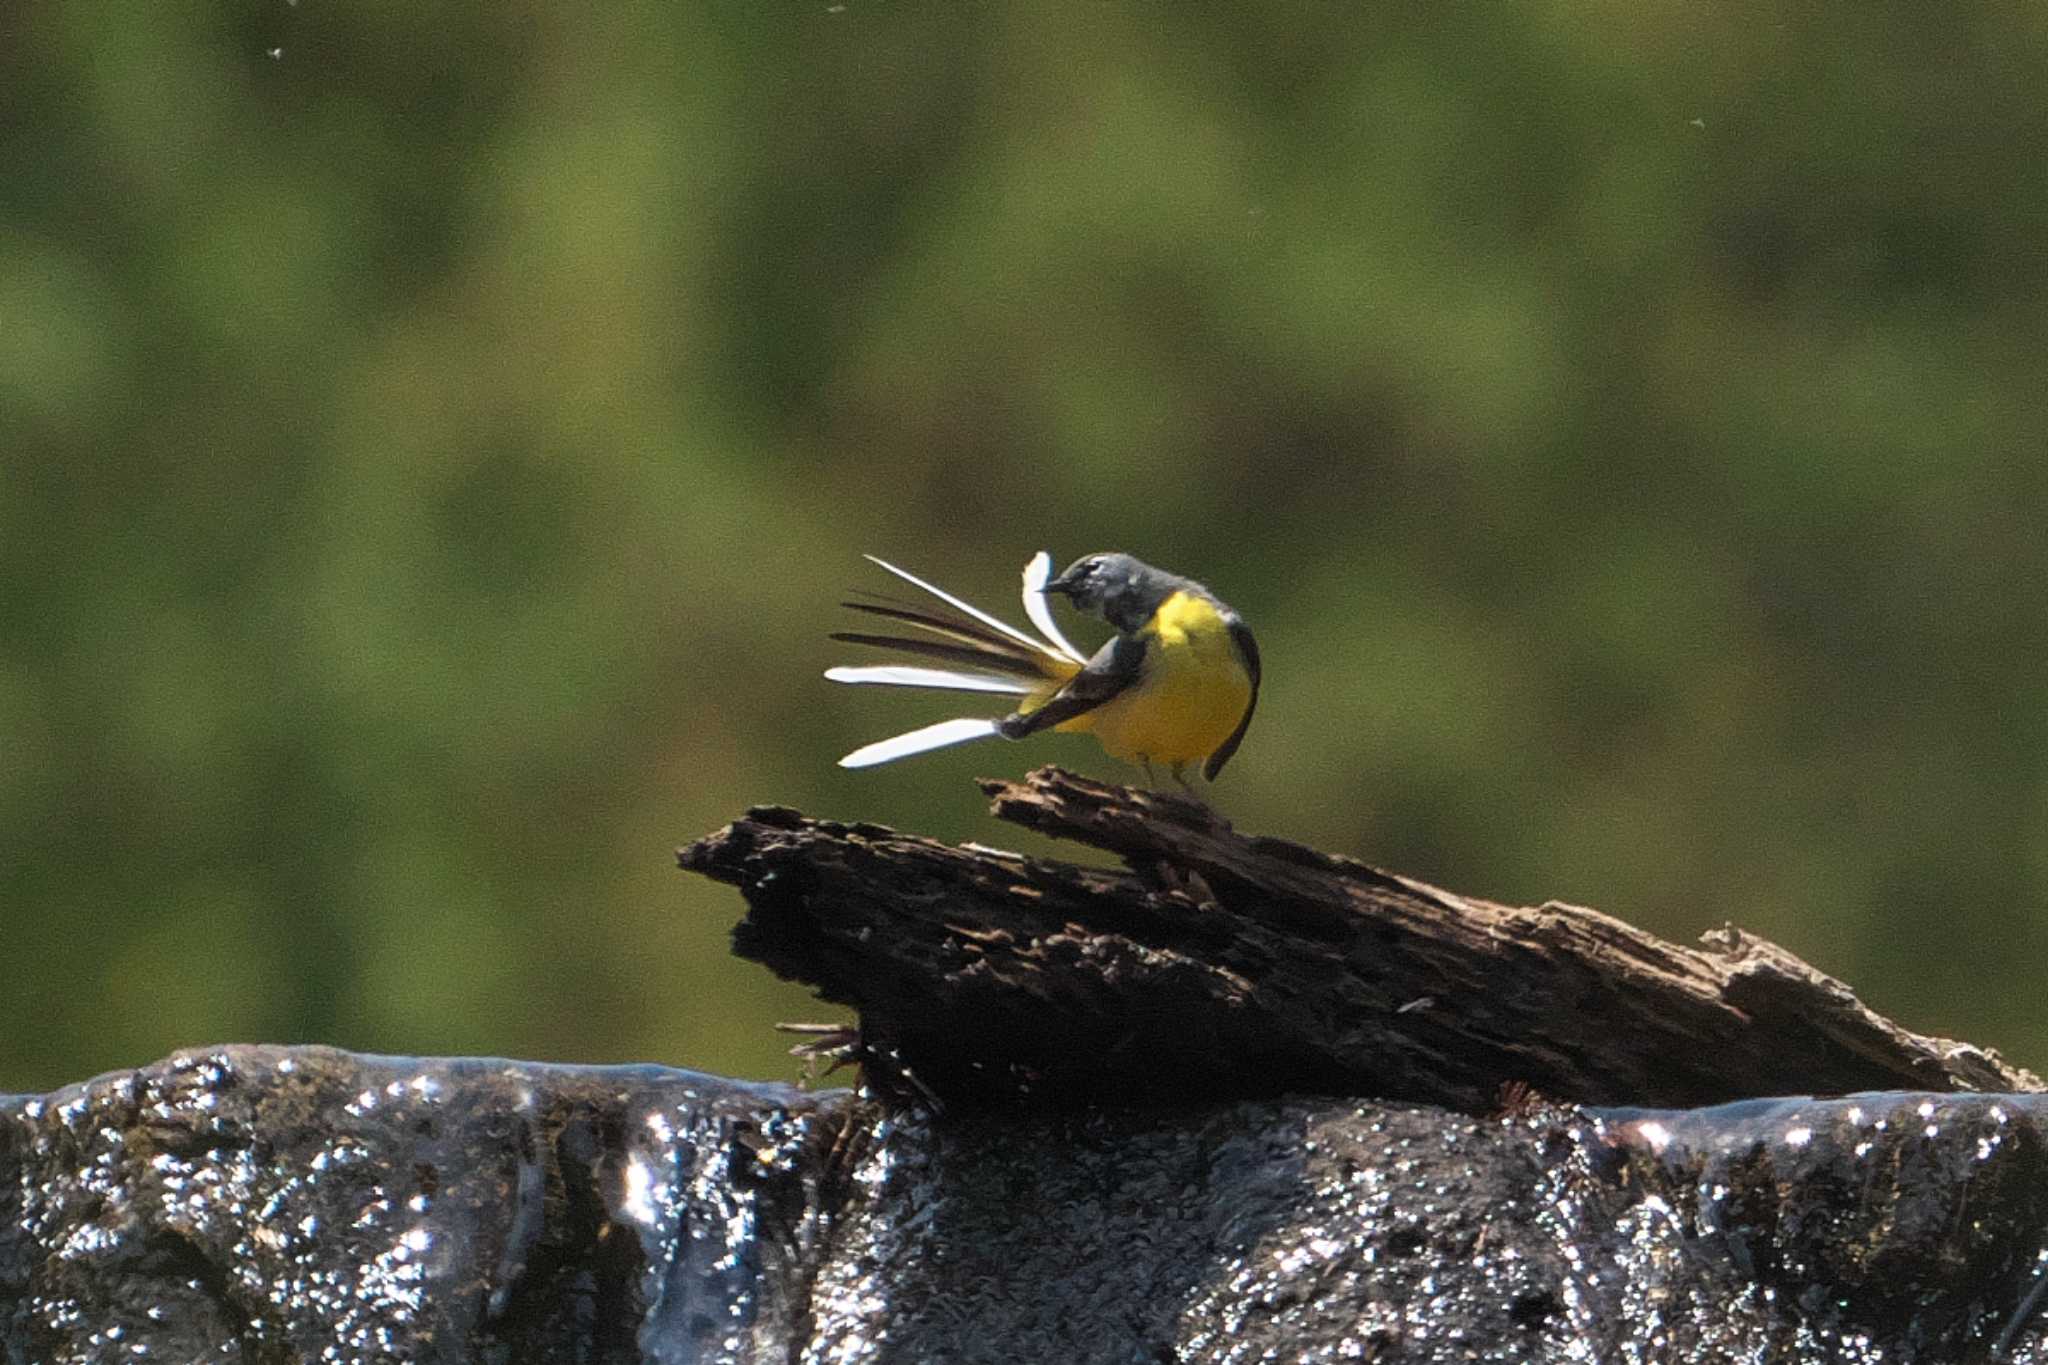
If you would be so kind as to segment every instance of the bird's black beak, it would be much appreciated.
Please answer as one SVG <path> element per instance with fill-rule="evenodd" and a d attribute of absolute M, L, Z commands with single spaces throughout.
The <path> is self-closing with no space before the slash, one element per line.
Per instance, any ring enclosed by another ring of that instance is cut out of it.
<path fill-rule="evenodd" d="M 1076 585 L 1068 573 L 1063 573 L 1049 580 L 1043 587 L 1042 592 L 1046 594 L 1055 594 L 1070 595 Z"/>

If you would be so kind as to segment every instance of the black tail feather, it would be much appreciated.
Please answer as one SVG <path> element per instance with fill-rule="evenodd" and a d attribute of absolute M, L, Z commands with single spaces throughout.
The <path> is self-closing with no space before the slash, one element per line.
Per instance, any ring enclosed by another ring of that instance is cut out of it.
<path fill-rule="evenodd" d="M 880 605 L 868 602 L 848 601 L 841 604 L 851 609 L 897 621 L 987 651 L 1000 654 L 1032 667 L 1036 672 L 1041 654 L 1020 642 L 964 616 L 942 615 L 909 608 Z"/>
<path fill-rule="evenodd" d="M 941 660 L 979 670 L 1006 675 L 1039 679 L 1048 676 L 1046 671 L 1033 657 L 989 650 L 974 645 L 948 644 L 912 638 L 851 632 L 834 632 L 828 637 L 836 641 L 889 649 Z"/>

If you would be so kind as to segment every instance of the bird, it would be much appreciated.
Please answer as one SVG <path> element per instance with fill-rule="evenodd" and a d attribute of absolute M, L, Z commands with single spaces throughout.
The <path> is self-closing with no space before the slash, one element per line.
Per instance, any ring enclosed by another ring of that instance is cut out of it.
<path fill-rule="evenodd" d="M 1213 782 L 1240 746 L 1256 708 L 1262 670 L 1257 642 L 1239 614 L 1203 585 L 1116 551 L 1085 555 L 1053 578 L 1049 553 L 1041 550 L 1023 569 L 1023 606 L 1042 638 L 1036 638 L 893 564 L 869 554 L 867 560 L 940 600 L 942 609 L 869 594 L 844 606 L 920 632 L 914 635 L 857 631 L 832 632 L 835 641 L 891 650 L 935 663 L 831 667 L 824 676 L 831 681 L 998 694 L 1018 698 L 1007 716 L 954 718 L 858 748 L 838 761 L 845 768 L 866 768 L 951 745 L 997 736 L 1016 741 L 1046 729 L 1091 733 L 1111 756 L 1146 768 L 1163 763 L 1184 788 L 1186 766 L 1200 760 L 1202 776 Z M 1116 632 L 1092 657 L 1081 654 L 1060 632 L 1046 603 L 1054 593 L 1107 622 Z"/>

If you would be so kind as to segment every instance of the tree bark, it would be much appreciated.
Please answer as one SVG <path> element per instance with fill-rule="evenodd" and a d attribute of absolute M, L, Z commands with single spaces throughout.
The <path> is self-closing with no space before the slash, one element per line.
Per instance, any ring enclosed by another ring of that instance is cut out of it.
<path fill-rule="evenodd" d="M 1526 1085 L 1553 1099 L 1608 1105 L 1689 1106 L 1759 1096 L 1885 1090 L 2041 1090 L 2041 1081 L 1987 1050 L 1914 1034 L 1868 1009 L 1847 987 L 1780 948 L 1728 925 L 1696 949 L 1668 943 L 1597 911 L 1553 902 L 1525 909 L 1472 899 L 1281 839 L 1243 835 L 1200 803 L 1040 769 L 1021 782 L 983 781 L 997 817 L 1118 855 L 1124 867 L 1088 867 L 761 807 L 679 853 L 682 866 L 741 888 L 749 909 L 734 931 L 735 951 L 859 1011 L 865 1056 L 931 1097 L 968 1101 L 1183 1104 L 1299 1091 L 1403 1099 L 1477 1111 L 1497 1104 L 1504 1085 Z"/>

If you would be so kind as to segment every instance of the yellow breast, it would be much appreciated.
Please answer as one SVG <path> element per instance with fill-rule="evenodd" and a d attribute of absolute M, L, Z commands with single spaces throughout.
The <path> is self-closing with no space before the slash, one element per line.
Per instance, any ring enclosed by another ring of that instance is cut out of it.
<path fill-rule="evenodd" d="M 1174 765 L 1207 758 L 1234 732 L 1252 698 L 1252 684 L 1224 619 L 1208 599 L 1180 591 L 1163 603 L 1141 636 L 1147 640 L 1147 653 L 1140 679 L 1113 700 L 1056 728 L 1091 731 L 1111 755 L 1126 761 Z"/>

